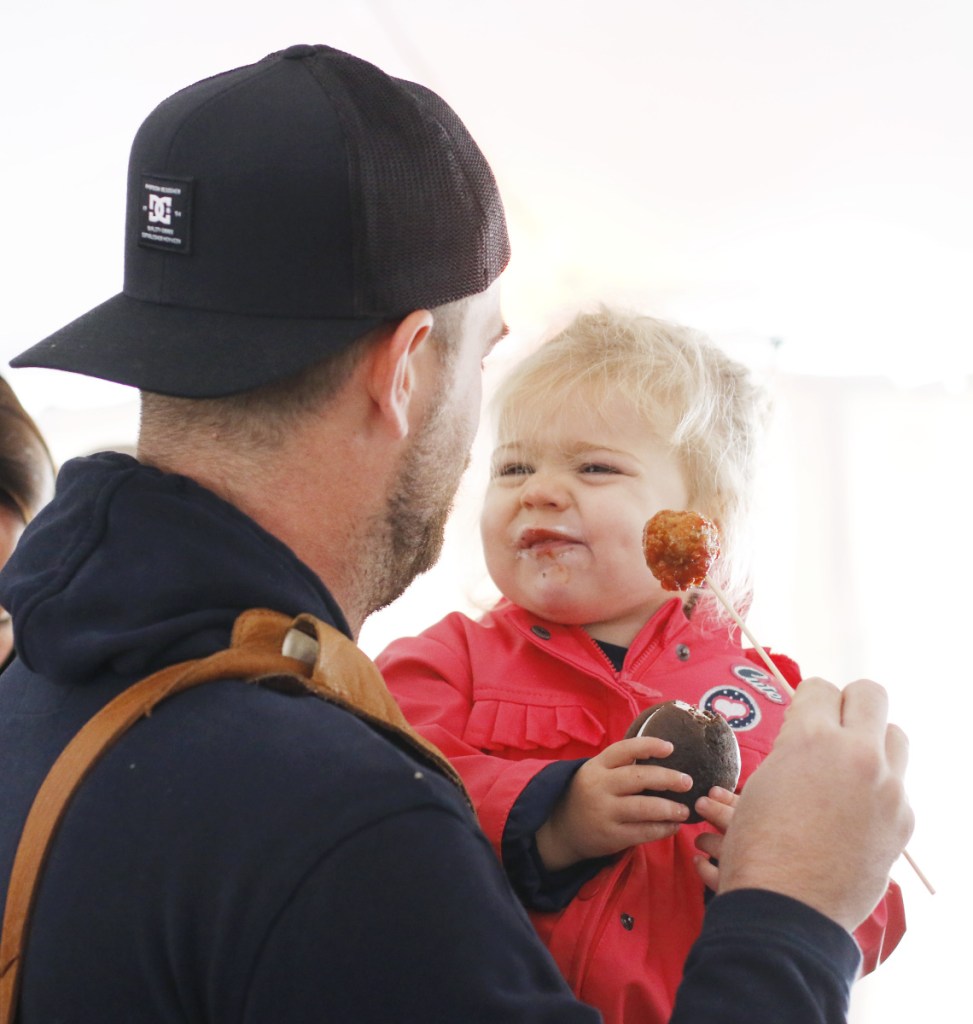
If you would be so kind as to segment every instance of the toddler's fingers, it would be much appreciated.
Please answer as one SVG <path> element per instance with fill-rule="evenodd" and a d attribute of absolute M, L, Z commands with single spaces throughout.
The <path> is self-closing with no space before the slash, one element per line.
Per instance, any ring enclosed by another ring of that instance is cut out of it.
<path fill-rule="evenodd" d="M 632 795 L 643 793 L 686 792 L 692 788 L 692 778 L 688 774 L 657 765 L 631 765 L 617 771 L 613 777 L 613 787 L 619 795 Z"/>
<path fill-rule="evenodd" d="M 739 800 L 739 795 L 724 788 L 719 786 L 714 786 L 706 795 L 711 799 L 733 808 Z"/>
<path fill-rule="evenodd" d="M 624 849 L 644 843 L 656 842 L 670 837 L 677 834 L 683 822 L 639 822 L 626 824 L 620 833 Z"/>
<path fill-rule="evenodd" d="M 634 796 L 618 803 L 620 820 L 629 824 L 638 824 L 652 822 L 669 822 L 681 824 L 689 817 L 689 810 L 685 805 L 659 796 Z"/>
<path fill-rule="evenodd" d="M 709 858 L 718 860 L 721 854 L 724 837 L 721 833 L 707 832 L 699 834 L 694 841 L 695 847 Z"/>
<path fill-rule="evenodd" d="M 671 742 L 655 737 L 634 737 L 618 741 L 605 748 L 600 755 L 603 765 L 607 768 L 617 768 L 628 765 L 637 760 L 653 757 L 658 758 L 664 758 L 672 753 L 673 747 Z"/>
<path fill-rule="evenodd" d="M 694 857 L 694 865 L 704 884 L 715 893 L 718 889 L 719 877 L 719 871 L 718 866 L 713 864 L 708 858 L 701 856 Z"/>
<path fill-rule="evenodd" d="M 729 804 L 720 799 L 716 799 L 711 795 L 701 797 L 696 801 L 695 809 L 708 823 L 723 832 L 728 828 L 734 812 L 735 800 Z"/>

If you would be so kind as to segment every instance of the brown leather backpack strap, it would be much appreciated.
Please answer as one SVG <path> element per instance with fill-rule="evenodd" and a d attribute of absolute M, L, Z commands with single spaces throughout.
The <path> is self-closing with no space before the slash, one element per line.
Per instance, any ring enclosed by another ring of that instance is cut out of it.
<path fill-rule="evenodd" d="M 296 618 L 284 642 L 283 650 L 308 660 L 314 657 L 313 668 L 307 686 L 324 698 L 345 706 L 361 717 L 391 733 L 455 784 L 471 807 L 472 803 L 459 774 L 444 755 L 409 724 L 388 688 L 377 666 L 356 644 L 335 628 L 307 613 Z M 295 633 L 306 635 L 313 643 L 309 648 L 295 640 Z"/>
<path fill-rule="evenodd" d="M 261 650 L 254 644 L 222 650 L 206 658 L 175 664 L 132 685 L 92 717 L 78 732 L 56 760 L 35 797 L 23 829 L 8 884 L 0 943 L 0 1024 L 13 1024 L 26 929 L 49 846 L 71 798 L 97 761 L 134 722 L 150 714 L 155 705 L 176 693 L 215 679 L 256 677 L 285 674 L 307 676 L 307 665 L 272 650 Z"/>
<path fill-rule="evenodd" d="M 217 679 L 239 679 L 255 682 L 276 677 L 297 677 L 308 691 L 342 707 L 393 735 L 454 782 L 470 802 L 460 777 L 446 758 L 407 723 L 375 664 L 354 643 L 333 627 L 307 614 L 294 619 L 267 609 L 252 609 L 239 615 L 234 625 L 230 647 L 211 656 L 170 666 L 132 685 L 103 708 L 82 727 L 58 757 L 36 795 L 27 818 L 15 856 L 8 887 L 0 943 L 0 1024 L 13 1024 L 28 920 L 50 843 L 74 793 L 100 758 L 130 726 L 150 713 L 159 702 L 186 689 Z"/>

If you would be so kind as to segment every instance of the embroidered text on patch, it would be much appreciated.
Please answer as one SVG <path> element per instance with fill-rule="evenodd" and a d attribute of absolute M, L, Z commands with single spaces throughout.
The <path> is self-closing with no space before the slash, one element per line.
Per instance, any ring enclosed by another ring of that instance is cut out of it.
<path fill-rule="evenodd" d="M 756 665 L 749 664 L 733 666 L 732 670 L 734 675 L 762 693 L 766 698 L 778 704 L 784 704 L 784 699 L 779 690 L 772 684 L 770 676 Z"/>
<path fill-rule="evenodd" d="M 190 248 L 190 236 L 192 183 L 191 179 L 178 179 L 154 175 L 142 174 L 138 245 L 174 252 L 188 253 Z"/>

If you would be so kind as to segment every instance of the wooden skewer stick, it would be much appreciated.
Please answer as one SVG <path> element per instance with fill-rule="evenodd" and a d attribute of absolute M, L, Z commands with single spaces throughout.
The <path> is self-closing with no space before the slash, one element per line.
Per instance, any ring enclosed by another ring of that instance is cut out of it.
<path fill-rule="evenodd" d="M 902 855 L 931 895 L 936 893 L 935 889 L 906 849 L 904 849 Z"/>
<path fill-rule="evenodd" d="M 733 620 L 739 627 L 775 678 L 783 687 L 785 692 L 793 696 L 794 691 L 761 645 L 760 645 L 719 586 L 715 584 L 707 573 L 705 579 L 706 585 L 719 600 Z M 902 855 L 931 895 L 935 895 L 935 889 L 906 849 Z"/>
<path fill-rule="evenodd" d="M 782 686 L 788 695 L 793 696 L 794 690 L 781 673 L 779 669 L 753 635 L 743 620 L 729 601 L 722 589 L 706 574 L 705 579 L 707 586 L 723 605 L 734 621 L 745 635 L 764 662 L 775 678 Z"/>

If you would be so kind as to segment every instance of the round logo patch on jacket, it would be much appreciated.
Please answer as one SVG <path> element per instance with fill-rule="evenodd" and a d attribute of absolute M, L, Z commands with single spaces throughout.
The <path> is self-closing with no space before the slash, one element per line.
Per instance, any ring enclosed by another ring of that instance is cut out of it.
<path fill-rule="evenodd" d="M 712 689 L 703 695 L 699 703 L 701 709 L 722 715 L 735 731 L 744 731 L 754 728 L 760 720 L 760 711 L 753 698 L 743 690 L 730 686 L 721 686 Z"/>

